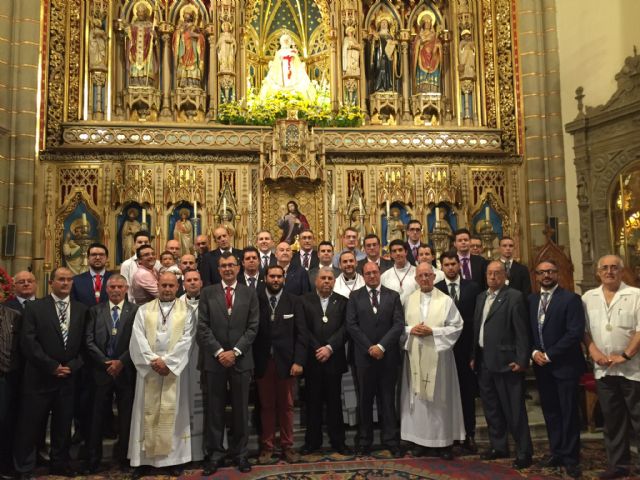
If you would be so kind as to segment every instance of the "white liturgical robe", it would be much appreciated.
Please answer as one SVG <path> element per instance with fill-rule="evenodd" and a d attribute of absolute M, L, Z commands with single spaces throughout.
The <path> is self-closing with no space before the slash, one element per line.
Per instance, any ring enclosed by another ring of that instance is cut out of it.
<path fill-rule="evenodd" d="M 453 347 L 459 337 L 463 327 L 463 321 L 457 309 L 449 296 L 434 288 L 430 293 L 424 293 L 417 289 L 408 297 L 404 306 L 406 320 L 404 349 L 415 349 L 405 356 L 401 384 L 401 438 L 422 446 L 434 448 L 451 446 L 455 440 L 465 440 L 465 432 L 457 373 L 453 351 Z M 410 329 L 421 322 L 433 329 L 433 334 L 422 338 L 410 335 Z M 436 366 L 429 362 L 416 365 L 424 354 L 438 357 Z M 426 389 L 422 390 L 415 385 L 416 378 L 425 380 Z M 430 390 L 430 377 L 435 374 L 435 383 Z"/>
<path fill-rule="evenodd" d="M 418 289 L 418 285 L 415 279 L 415 267 L 408 262 L 404 267 L 400 268 L 393 267 L 384 272 L 381 276 L 381 284 L 386 287 L 399 293 L 402 305 L 406 304 L 408 298 L 414 291 Z"/>
<path fill-rule="evenodd" d="M 130 345 L 130 354 L 137 372 L 128 455 L 132 466 L 149 465 L 155 467 L 164 467 L 183 464 L 191 461 L 189 378 L 185 369 L 188 365 L 193 336 L 192 314 L 184 301 L 166 302 L 155 300 L 140 307 L 135 317 Z M 170 370 L 169 376 L 161 376 L 152 369 L 151 362 L 160 356 Z"/>

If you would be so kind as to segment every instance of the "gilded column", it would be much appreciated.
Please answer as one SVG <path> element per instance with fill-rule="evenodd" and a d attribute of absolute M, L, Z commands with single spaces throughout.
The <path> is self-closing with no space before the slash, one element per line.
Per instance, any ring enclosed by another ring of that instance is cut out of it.
<path fill-rule="evenodd" d="M 125 53 L 124 40 L 124 24 L 122 19 L 118 19 L 114 21 L 115 43 L 114 67 L 115 75 L 115 87 L 114 92 L 115 98 L 114 113 L 115 119 L 119 120 L 124 118 L 124 102 L 123 98 L 125 86 L 124 81 L 124 61 L 123 61 Z"/>
<path fill-rule="evenodd" d="M 409 123 L 411 120 L 410 106 L 409 102 L 410 94 L 410 85 L 409 62 L 409 44 L 410 32 L 407 30 L 402 30 L 400 34 L 401 46 L 402 75 L 403 103 L 402 119 L 403 123 Z"/>
<path fill-rule="evenodd" d="M 207 119 L 211 121 L 215 120 L 217 113 L 217 92 L 218 88 L 217 83 L 217 72 L 216 49 L 216 28 L 215 23 L 211 23 L 206 26 L 205 31 L 209 46 L 209 57 L 208 76 L 207 89 L 209 105 L 207 113 Z"/>
<path fill-rule="evenodd" d="M 164 74 L 162 78 L 162 107 L 160 113 L 160 120 L 172 120 L 171 95 L 171 81 L 172 77 L 171 72 L 171 43 L 173 26 L 166 22 L 162 22 L 158 27 L 162 40 L 162 70 Z"/>

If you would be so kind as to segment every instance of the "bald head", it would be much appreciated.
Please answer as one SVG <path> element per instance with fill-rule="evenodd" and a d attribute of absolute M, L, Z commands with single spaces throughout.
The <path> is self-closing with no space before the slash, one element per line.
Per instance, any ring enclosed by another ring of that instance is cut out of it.
<path fill-rule="evenodd" d="M 21 271 L 16 273 L 14 277 L 14 291 L 16 295 L 22 298 L 32 298 L 35 294 L 37 286 L 36 279 L 32 272 L 26 271 Z"/>

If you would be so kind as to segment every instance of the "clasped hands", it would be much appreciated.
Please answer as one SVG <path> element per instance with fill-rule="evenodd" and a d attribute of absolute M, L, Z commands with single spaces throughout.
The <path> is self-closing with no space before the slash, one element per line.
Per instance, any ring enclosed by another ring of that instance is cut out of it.
<path fill-rule="evenodd" d="M 222 352 L 216 357 L 223 367 L 227 368 L 231 367 L 235 364 L 236 360 L 236 356 L 234 350 L 228 350 Z"/>
<path fill-rule="evenodd" d="M 169 368 L 166 365 L 163 359 L 159 357 L 150 362 L 151 368 L 157 373 L 162 376 L 166 376 L 170 373 L 171 373 Z"/>
<path fill-rule="evenodd" d="M 608 356 L 599 351 L 592 353 L 592 358 L 594 362 L 601 366 L 606 368 L 624 363 L 627 361 L 622 355 L 614 354 Z"/>
<path fill-rule="evenodd" d="M 324 363 L 325 362 L 331 357 L 332 353 L 330 349 L 326 346 L 318 347 L 315 351 L 315 357 L 320 363 Z"/>
<path fill-rule="evenodd" d="M 429 327 L 423 324 L 419 324 L 417 325 L 416 325 L 411 329 L 410 334 L 413 335 L 420 337 L 428 336 L 433 334 L 433 330 Z"/>
<path fill-rule="evenodd" d="M 119 375 L 123 368 L 123 364 L 120 360 L 116 359 L 114 360 L 110 360 L 105 362 L 107 369 L 106 371 L 108 375 L 109 375 L 113 378 L 115 378 Z"/>
<path fill-rule="evenodd" d="M 382 351 L 378 345 L 371 345 L 368 350 L 368 354 L 373 358 L 377 360 L 381 360 L 384 356 L 384 352 Z"/>
<path fill-rule="evenodd" d="M 54 371 L 52 374 L 58 378 L 65 378 L 71 375 L 71 371 L 70 367 L 64 366 L 60 364 L 59 364 Z"/>

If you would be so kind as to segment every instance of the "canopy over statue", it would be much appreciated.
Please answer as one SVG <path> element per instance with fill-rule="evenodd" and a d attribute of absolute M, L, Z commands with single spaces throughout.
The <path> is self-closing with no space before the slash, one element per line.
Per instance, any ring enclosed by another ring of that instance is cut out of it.
<path fill-rule="evenodd" d="M 260 98 L 264 99 L 269 97 L 280 91 L 285 91 L 295 94 L 300 94 L 304 99 L 312 100 L 316 98 L 316 92 L 306 71 L 305 63 L 300 60 L 297 50 L 289 33 L 285 33 L 279 39 L 280 47 L 273 59 L 270 63 L 268 72 L 264 80 L 260 91 Z"/>

